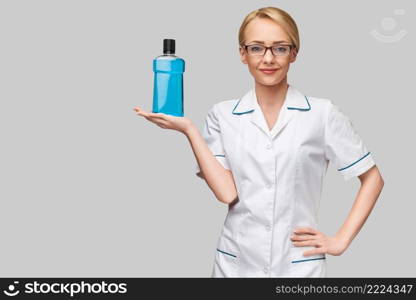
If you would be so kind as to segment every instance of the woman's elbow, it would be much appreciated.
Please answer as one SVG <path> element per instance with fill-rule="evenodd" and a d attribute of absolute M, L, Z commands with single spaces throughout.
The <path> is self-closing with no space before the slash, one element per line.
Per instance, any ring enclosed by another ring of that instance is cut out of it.
<path fill-rule="evenodd" d="M 224 200 L 220 202 L 224 202 L 223 203 L 228 205 L 238 200 L 238 196 L 236 193 L 234 194 L 231 196 L 229 196 L 222 199 Z"/>
<path fill-rule="evenodd" d="M 374 186 L 378 189 L 378 194 L 380 194 L 384 186 L 384 180 L 378 168 L 375 168 L 374 173 L 373 171 L 373 176 L 370 176 L 368 179 L 368 181 L 372 181 Z"/>
<path fill-rule="evenodd" d="M 220 195 L 217 196 L 217 199 L 221 202 L 228 205 L 233 203 L 234 202 L 238 199 L 238 195 L 236 190 L 234 189 L 230 189 L 230 190 L 225 192 Z"/>
<path fill-rule="evenodd" d="M 384 180 L 378 168 L 377 169 L 377 181 L 379 185 L 381 191 L 383 189 L 384 185 Z"/>
<path fill-rule="evenodd" d="M 380 174 L 380 180 L 381 190 L 384 186 L 384 180 L 381 176 Z"/>

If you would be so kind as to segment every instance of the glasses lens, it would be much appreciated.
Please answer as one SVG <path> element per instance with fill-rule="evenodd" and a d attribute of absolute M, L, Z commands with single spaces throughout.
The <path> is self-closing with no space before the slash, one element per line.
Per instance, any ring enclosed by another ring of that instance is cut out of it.
<path fill-rule="evenodd" d="M 290 51 L 290 46 L 288 45 L 279 45 L 274 47 L 273 48 L 273 52 L 275 55 L 282 56 L 287 55 Z"/>
<path fill-rule="evenodd" d="M 264 51 L 264 46 L 258 45 L 249 45 L 248 47 L 247 45 L 247 50 L 250 55 L 263 55 Z"/>

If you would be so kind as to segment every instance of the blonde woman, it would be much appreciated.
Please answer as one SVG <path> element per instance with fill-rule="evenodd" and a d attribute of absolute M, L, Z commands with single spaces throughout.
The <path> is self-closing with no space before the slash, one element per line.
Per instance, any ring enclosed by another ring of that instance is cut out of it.
<path fill-rule="evenodd" d="M 197 161 L 197 175 L 204 179 L 218 200 L 230 206 L 217 246 L 212 277 L 326 277 L 326 255 L 340 255 L 345 251 L 368 217 L 383 187 L 384 182 L 371 154 L 355 131 L 348 117 L 330 100 L 305 95 L 287 82 L 287 74 L 291 63 L 295 62 L 300 46 L 298 30 L 295 21 L 283 10 L 273 7 L 265 7 L 249 13 L 242 22 L 239 33 L 239 50 L 242 63 L 247 64 L 254 81 L 254 87 L 240 98 L 227 100 L 215 104 L 207 114 L 202 136 L 190 119 L 143 111 L 136 106 L 137 113 L 160 127 L 179 131 L 187 136 Z M 333 163 L 346 180 L 355 177 L 359 178 L 361 185 L 349 215 L 335 236 L 329 236 L 318 230 L 317 215 L 323 180 L 329 162 Z"/>

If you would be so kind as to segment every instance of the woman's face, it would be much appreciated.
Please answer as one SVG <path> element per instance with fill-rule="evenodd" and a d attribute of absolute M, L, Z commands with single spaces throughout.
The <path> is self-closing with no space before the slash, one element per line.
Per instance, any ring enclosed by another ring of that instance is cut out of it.
<path fill-rule="evenodd" d="M 257 83 L 264 85 L 271 86 L 279 84 L 286 76 L 289 69 L 289 65 L 296 60 L 296 50 L 292 48 L 289 55 L 283 56 L 274 55 L 269 48 L 263 56 L 259 55 L 255 56 L 250 55 L 240 46 L 240 52 L 241 60 L 244 64 L 248 64 L 249 70 Z M 279 44 L 277 42 L 284 44 L 291 44 L 291 41 L 289 37 L 280 25 L 269 19 L 254 18 L 247 26 L 245 30 L 245 45 L 258 44 L 268 46 Z M 268 74 L 261 71 L 261 69 L 278 69 L 274 73 Z"/>

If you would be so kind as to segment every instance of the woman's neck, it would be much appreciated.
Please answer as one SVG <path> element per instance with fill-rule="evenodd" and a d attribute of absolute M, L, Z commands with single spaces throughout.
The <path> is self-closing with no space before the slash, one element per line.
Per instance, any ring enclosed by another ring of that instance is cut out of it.
<path fill-rule="evenodd" d="M 280 108 L 284 101 L 288 87 L 287 80 L 286 76 L 279 84 L 272 86 L 263 85 L 257 82 L 255 84 L 255 91 L 258 103 L 260 107 L 265 108 Z"/>

